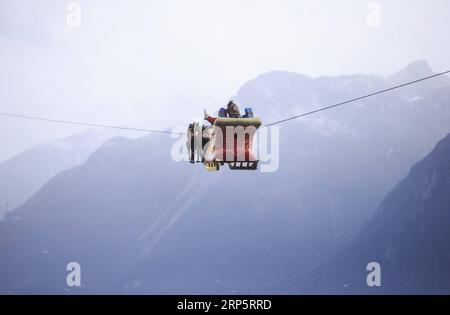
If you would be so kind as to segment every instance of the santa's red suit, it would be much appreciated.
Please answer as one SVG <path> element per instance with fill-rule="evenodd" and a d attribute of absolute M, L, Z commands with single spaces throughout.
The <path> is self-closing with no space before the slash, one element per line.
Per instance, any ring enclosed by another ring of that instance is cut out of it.
<path fill-rule="evenodd" d="M 212 124 L 214 124 L 214 121 L 217 119 L 209 115 L 207 115 L 204 119 L 211 123 Z"/>

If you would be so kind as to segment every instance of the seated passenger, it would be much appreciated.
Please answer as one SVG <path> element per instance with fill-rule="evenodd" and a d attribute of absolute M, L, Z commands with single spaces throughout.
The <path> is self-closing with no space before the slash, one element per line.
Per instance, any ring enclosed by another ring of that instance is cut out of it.
<path fill-rule="evenodd" d="M 227 111 L 228 117 L 233 118 L 239 118 L 241 117 L 240 113 L 239 108 L 233 101 L 230 101 L 227 105 Z"/>

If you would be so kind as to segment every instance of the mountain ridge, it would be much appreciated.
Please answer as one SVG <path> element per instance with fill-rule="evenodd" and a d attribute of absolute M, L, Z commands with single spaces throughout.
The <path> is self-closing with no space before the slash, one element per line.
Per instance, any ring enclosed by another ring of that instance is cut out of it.
<path fill-rule="evenodd" d="M 87 130 L 81 133 L 65 138 L 41 144 L 24 151 L 0 163 L 0 206 L 0 219 L 7 213 L 12 211 L 40 189 L 39 188 L 55 175 L 64 170 L 83 163 L 88 157 L 108 136 L 94 130 Z M 8 210 L 4 209 L 3 203 L 8 203 Z"/>
<path fill-rule="evenodd" d="M 315 270 L 296 279 L 289 292 L 304 293 L 372 294 L 370 293 L 407 294 L 448 294 L 450 290 L 450 270 L 448 266 L 450 262 L 450 251 L 448 227 L 450 223 L 450 200 L 448 193 L 450 189 L 450 134 L 438 142 L 432 151 L 423 159 L 413 166 L 407 176 L 403 179 L 388 193 L 375 214 L 360 230 L 354 239 L 334 256 Z M 381 287 L 370 288 L 365 283 L 365 277 L 368 273 L 365 269 L 365 265 L 372 261 L 380 263 L 382 283 Z"/>

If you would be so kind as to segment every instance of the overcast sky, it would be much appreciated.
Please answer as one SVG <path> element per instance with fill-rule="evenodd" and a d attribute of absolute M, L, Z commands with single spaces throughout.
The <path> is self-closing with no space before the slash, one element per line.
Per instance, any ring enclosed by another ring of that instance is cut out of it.
<path fill-rule="evenodd" d="M 205 107 L 213 111 L 226 102 L 242 84 L 262 73 L 274 70 L 289 70 L 313 76 L 360 73 L 389 74 L 418 59 L 426 59 L 436 72 L 450 69 L 450 0 L 401 0 L 377 1 L 351 0 L 293 1 L 251 0 L 181 0 L 177 1 L 89 0 L 72 1 L 56 0 L 0 0 L 0 111 L 28 115 L 147 128 L 160 128 L 180 124 L 199 116 Z M 38 143 L 80 132 L 85 128 L 58 125 L 0 117 L 0 161 Z M 76 9 L 67 9 L 71 1 L 80 4 L 80 25 L 76 27 Z"/>

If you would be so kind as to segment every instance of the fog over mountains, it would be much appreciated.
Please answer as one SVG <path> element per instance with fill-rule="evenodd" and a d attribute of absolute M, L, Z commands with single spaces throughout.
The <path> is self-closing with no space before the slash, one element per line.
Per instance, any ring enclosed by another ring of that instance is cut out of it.
<path fill-rule="evenodd" d="M 409 169 L 431 151 L 437 142 L 450 132 L 450 86 L 447 78 L 430 81 L 286 123 L 280 127 L 280 169 L 272 173 L 230 171 L 224 168 L 218 173 L 208 173 L 199 165 L 173 161 L 170 154 L 174 139 L 159 135 L 146 136 L 137 140 L 114 138 L 106 142 L 82 164 L 55 176 L 25 203 L 7 216 L 5 221 L 0 223 L 0 249 L 1 255 L 0 292 L 28 293 L 242 293 L 292 291 L 299 275 L 308 274 L 331 259 L 365 229 L 365 223 L 375 214 L 380 203 L 396 184 L 408 174 Z M 312 78 L 300 74 L 276 71 L 264 74 L 243 85 L 235 96 L 241 107 L 251 106 L 256 114 L 266 123 L 389 87 L 399 81 L 408 81 L 433 73 L 428 65 L 421 61 L 413 63 L 389 78 L 370 75 L 353 75 Z M 70 261 L 82 264 L 82 288 L 67 288 L 65 265 Z M 422 229 L 434 229 L 437 219 L 423 221 Z M 399 212 L 385 200 L 385 211 Z M 392 280 L 392 291 L 405 289 Z M 428 276 L 425 269 L 419 269 L 423 278 Z M 447 235 L 441 234 L 442 242 L 448 242 Z M 393 227 L 401 223 L 397 214 Z M 304 290 L 299 283 L 293 291 Z M 304 289 L 319 290 L 305 284 Z"/>
<path fill-rule="evenodd" d="M 88 130 L 77 135 L 51 142 L 38 145 L 23 152 L 7 160 L 0 163 L 0 219 L 2 219 L 6 212 L 12 211 L 24 202 L 30 197 L 50 179 L 63 170 L 68 169 L 76 165 L 84 163 L 89 156 L 96 149 L 107 139 L 107 133 L 102 132 L 95 130 Z"/>

